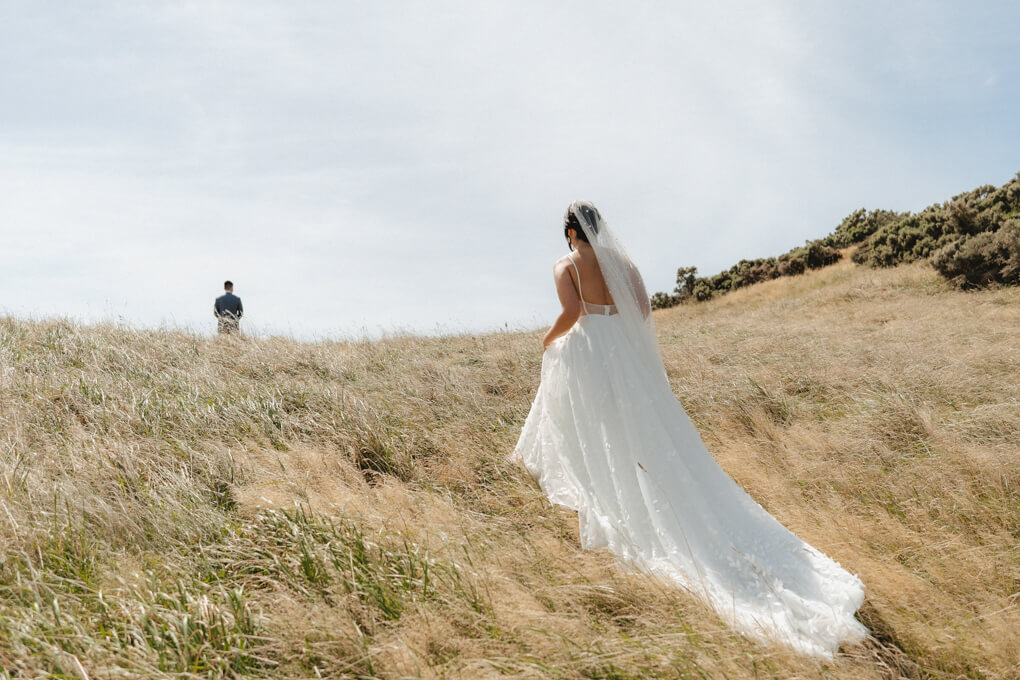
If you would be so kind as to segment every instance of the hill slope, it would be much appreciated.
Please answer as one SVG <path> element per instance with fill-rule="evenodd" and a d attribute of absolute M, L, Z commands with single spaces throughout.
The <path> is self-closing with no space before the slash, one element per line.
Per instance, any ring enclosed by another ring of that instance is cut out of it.
<path fill-rule="evenodd" d="M 1020 510 L 1016 457 L 1020 431 L 1020 289 L 955 292 L 925 264 L 870 271 L 847 263 L 746 288 L 711 302 L 656 313 L 671 382 L 723 467 L 786 525 L 863 577 L 869 595 L 861 616 L 876 637 L 825 665 L 742 640 L 684 593 L 618 568 L 610 555 L 579 550 L 574 514 L 549 505 L 524 471 L 507 461 L 539 380 L 539 333 L 309 345 L 290 341 L 206 340 L 183 334 L 0 319 L 0 665 L 6 678 L 62 673 L 70 677 L 232 677 L 779 677 L 1010 677 L 1017 661 Z"/>

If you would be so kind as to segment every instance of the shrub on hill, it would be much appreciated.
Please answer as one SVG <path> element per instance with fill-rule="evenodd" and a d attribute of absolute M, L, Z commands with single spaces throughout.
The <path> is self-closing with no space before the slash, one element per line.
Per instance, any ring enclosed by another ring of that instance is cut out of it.
<path fill-rule="evenodd" d="M 1020 214 L 1020 172 L 1016 178 L 999 188 L 987 185 L 954 197 L 947 204 L 935 204 L 918 213 L 885 223 L 861 243 L 853 258 L 856 263 L 883 267 L 927 258 L 939 273 L 956 285 L 966 288 L 981 287 L 995 284 L 1016 285 L 1020 280 L 1020 235 L 1018 229 Z"/>
<path fill-rule="evenodd" d="M 858 209 L 846 217 L 831 234 L 774 258 L 743 260 L 729 269 L 710 277 L 698 277 L 696 267 L 681 267 L 677 272 L 676 286 L 672 293 L 657 292 L 651 297 L 652 308 L 659 309 L 694 301 L 703 301 L 747 285 L 784 276 L 793 276 L 834 263 L 840 259 L 839 249 L 858 245 L 852 256 L 853 262 L 874 267 L 886 267 L 927 258 L 941 275 L 963 289 L 997 284 L 1016 285 L 1020 282 L 1020 172 L 1013 180 L 1001 187 L 986 185 L 954 197 L 946 204 L 935 204 L 916 214 L 891 211 Z"/>
<path fill-rule="evenodd" d="M 909 215 L 909 213 L 899 213 L 894 211 L 880 210 L 868 211 L 862 208 L 848 215 L 841 223 L 832 234 L 822 239 L 822 243 L 828 246 L 839 249 L 846 248 L 862 241 L 889 223 L 897 221 Z"/>
<path fill-rule="evenodd" d="M 810 269 L 816 269 L 837 262 L 841 256 L 837 249 L 819 240 L 807 242 L 804 246 L 796 248 L 778 257 L 743 260 L 729 269 L 711 277 L 698 277 L 696 267 L 681 267 L 677 272 L 676 286 L 672 294 L 659 292 L 652 296 L 651 303 L 654 309 L 666 308 L 690 301 L 703 301 L 752 284 L 781 277 L 800 274 Z"/>
<path fill-rule="evenodd" d="M 943 276 L 961 288 L 985 287 L 993 283 L 1014 284 L 1020 279 L 1020 219 L 1006 220 L 998 230 L 978 233 L 971 238 L 954 240 L 936 252 L 931 259 L 934 268 Z"/>

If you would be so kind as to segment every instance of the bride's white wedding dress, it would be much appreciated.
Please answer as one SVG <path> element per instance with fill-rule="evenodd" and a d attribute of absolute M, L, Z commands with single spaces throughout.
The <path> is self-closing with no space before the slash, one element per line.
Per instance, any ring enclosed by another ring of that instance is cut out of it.
<path fill-rule="evenodd" d="M 646 321 L 633 316 L 644 290 L 638 275 L 592 205 L 575 202 L 588 221 L 583 221 L 616 306 L 608 307 L 581 302 L 584 313 L 569 332 L 551 344 L 543 357 L 541 383 L 515 451 L 551 501 L 578 511 L 582 548 L 606 547 L 630 564 L 658 575 L 701 596 L 734 628 L 756 639 L 778 641 L 809 655 L 831 657 L 842 641 L 860 641 L 867 631 L 853 616 L 865 597 L 861 580 L 786 529 L 747 494 L 717 465 L 669 385 L 657 349 L 652 357 L 645 331 L 651 327 L 647 310 L 636 310 Z"/>

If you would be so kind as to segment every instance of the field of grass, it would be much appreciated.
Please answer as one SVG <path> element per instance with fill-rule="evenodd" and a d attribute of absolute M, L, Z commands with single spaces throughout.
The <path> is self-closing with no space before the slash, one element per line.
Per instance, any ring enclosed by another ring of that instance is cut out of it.
<path fill-rule="evenodd" d="M 617 566 L 608 553 L 580 551 L 574 513 L 550 505 L 524 470 L 508 460 L 539 380 L 541 332 L 312 344 L 285 340 L 207 339 L 185 334 L 0 318 L 0 677 L 703 678 L 1016 678 L 1020 637 L 1020 288 L 965 293 L 950 289 L 925 263 L 873 271 L 844 262 L 820 271 L 752 286 L 708 303 L 655 313 L 671 383 L 722 466 L 780 521 L 864 579 L 868 598 L 859 615 L 874 636 L 824 664 L 736 636 L 688 594 Z"/>

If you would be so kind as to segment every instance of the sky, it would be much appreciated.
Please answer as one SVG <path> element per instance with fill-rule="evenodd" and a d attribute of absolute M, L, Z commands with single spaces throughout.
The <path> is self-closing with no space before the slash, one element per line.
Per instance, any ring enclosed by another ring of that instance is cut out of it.
<path fill-rule="evenodd" d="M 1002 185 L 1020 171 L 1020 4 L 1013 2 L 566 2 L 547 1 L 313 2 L 277 1 L 84 2 L 0 0 L 0 314 L 215 332 L 212 303 L 228 277 L 245 303 L 245 332 L 313 340 L 405 333 L 439 334 L 541 328 L 558 314 L 551 264 L 564 253 L 562 214 L 572 199 L 591 199 L 621 237 L 652 291 L 671 290 L 680 265 L 711 275 L 745 258 L 774 256 L 829 232 L 857 207 L 916 211 L 983 184 Z"/>

